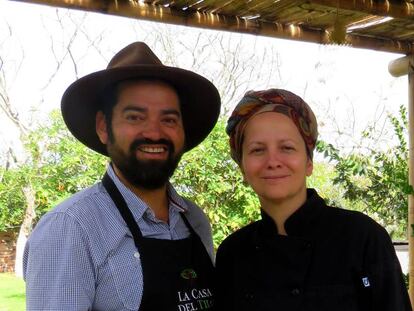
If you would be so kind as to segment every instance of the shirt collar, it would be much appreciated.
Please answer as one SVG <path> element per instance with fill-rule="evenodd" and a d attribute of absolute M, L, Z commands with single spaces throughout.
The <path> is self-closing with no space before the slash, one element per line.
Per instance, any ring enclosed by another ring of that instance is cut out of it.
<path fill-rule="evenodd" d="M 115 173 L 111 164 L 109 164 L 107 170 L 108 175 L 113 181 L 123 197 L 126 203 L 130 209 L 135 219 L 139 219 L 143 216 L 146 211 L 150 209 L 147 204 L 143 201 L 134 193 L 127 187 L 125 186 Z M 169 205 L 170 211 L 177 212 L 185 212 L 188 210 L 187 205 L 181 196 L 179 196 L 172 185 L 168 181 L 167 188 L 167 193 L 169 200 Z"/>

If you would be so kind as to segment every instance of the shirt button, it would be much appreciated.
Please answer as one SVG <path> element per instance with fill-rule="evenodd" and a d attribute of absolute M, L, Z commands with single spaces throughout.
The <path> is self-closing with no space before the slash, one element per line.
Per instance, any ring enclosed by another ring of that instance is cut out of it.
<path fill-rule="evenodd" d="M 300 294 L 300 290 L 298 288 L 294 288 L 291 292 L 292 295 L 295 296 L 296 296 Z"/>
<path fill-rule="evenodd" d="M 139 259 L 140 257 L 140 256 L 139 252 L 135 252 L 134 255 L 135 258 Z"/>

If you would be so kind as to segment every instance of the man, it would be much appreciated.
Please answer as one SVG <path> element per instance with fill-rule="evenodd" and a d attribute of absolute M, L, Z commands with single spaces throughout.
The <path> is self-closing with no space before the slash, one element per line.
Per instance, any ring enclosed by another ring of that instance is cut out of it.
<path fill-rule="evenodd" d="M 111 161 L 102 182 L 76 194 L 42 217 L 27 242 L 24 257 L 24 273 L 27 291 L 27 310 L 212 310 L 214 299 L 211 282 L 213 251 L 210 226 L 206 217 L 198 207 L 178 195 L 168 181 L 183 154 L 197 145 L 207 136 L 216 123 L 220 110 L 220 97 L 213 84 L 200 75 L 178 68 L 164 66 L 148 46 L 141 42 L 136 42 L 124 48 L 113 57 L 106 70 L 90 74 L 74 82 L 65 92 L 62 99 L 62 115 L 69 129 L 77 139 L 90 148 L 109 157 Z"/>

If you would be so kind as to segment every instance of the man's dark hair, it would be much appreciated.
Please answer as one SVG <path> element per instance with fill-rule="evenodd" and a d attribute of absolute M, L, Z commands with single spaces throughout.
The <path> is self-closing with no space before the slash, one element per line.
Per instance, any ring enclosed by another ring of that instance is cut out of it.
<path fill-rule="evenodd" d="M 106 87 L 101 96 L 102 106 L 102 111 L 104 115 L 107 126 L 108 135 L 111 142 L 113 142 L 114 135 L 113 137 L 112 123 L 113 109 L 116 104 L 118 100 L 118 85 L 120 84 L 113 84 L 107 87 Z"/>

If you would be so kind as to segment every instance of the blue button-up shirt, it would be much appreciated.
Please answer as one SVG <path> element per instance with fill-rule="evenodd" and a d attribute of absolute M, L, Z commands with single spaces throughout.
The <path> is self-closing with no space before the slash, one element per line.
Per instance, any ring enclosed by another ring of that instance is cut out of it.
<path fill-rule="evenodd" d="M 128 228 L 102 184 L 99 183 L 74 195 L 43 216 L 33 231 L 26 244 L 23 260 L 23 268 L 26 285 L 27 310 L 138 310 L 143 292 L 143 279 L 139 252 L 136 248 Z M 108 173 L 123 196 L 144 236 L 160 239 L 181 239 L 189 236 L 189 231 L 178 212 L 184 212 L 189 221 L 202 240 L 209 254 L 213 259 L 213 250 L 210 225 L 204 213 L 195 205 L 179 196 L 170 184 L 168 188 L 168 194 L 171 199 L 169 205 L 169 224 L 156 219 L 152 210 L 120 181 L 109 165 Z"/>

